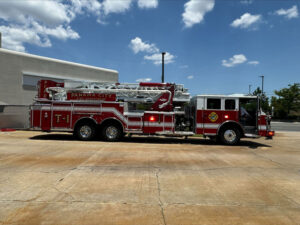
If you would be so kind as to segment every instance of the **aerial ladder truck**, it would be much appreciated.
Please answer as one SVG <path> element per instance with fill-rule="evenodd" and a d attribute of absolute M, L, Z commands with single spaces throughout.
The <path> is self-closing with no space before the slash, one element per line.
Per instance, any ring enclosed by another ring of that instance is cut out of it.
<path fill-rule="evenodd" d="M 88 141 L 98 136 L 107 141 L 117 141 L 125 135 L 159 135 L 179 137 L 186 137 L 198 134 L 221 141 L 225 144 L 233 145 L 238 143 L 242 137 L 257 138 L 262 136 L 270 138 L 274 135 L 270 125 L 270 117 L 261 110 L 258 96 L 234 95 L 198 95 L 191 97 L 187 90 L 184 86 L 170 83 L 140 83 L 136 84 L 124 83 L 111 83 L 57 82 L 49 80 L 41 80 L 38 84 L 38 93 L 31 108 L 30 117 L 31 129 L 48 132 L 57 131 L 72 132 L 78 139 Z"/>

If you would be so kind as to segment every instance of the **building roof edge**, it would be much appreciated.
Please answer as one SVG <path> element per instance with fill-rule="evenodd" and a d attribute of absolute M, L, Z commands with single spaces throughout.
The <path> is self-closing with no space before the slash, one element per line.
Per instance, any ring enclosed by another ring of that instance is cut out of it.
<path fill-rule="evenodd" d="M 84 64 L 77 63 L 58 59 L 41 56 L 36 55 L 22 52 L 19 52 L 11 50 L 0 48 L 0 52 L 2 52 L 16 55 L 26 57 L 33 58 L 37 59 L 46 60 L 53 62 L 65 64 L 82 67 L 82 68 L 86 68 L 91 69 L 100 70 L 108 72 L 117 73 L 118 75 L 118 71 L 110 69 L 108 69 L 100 67 L 92 66 Z"/>

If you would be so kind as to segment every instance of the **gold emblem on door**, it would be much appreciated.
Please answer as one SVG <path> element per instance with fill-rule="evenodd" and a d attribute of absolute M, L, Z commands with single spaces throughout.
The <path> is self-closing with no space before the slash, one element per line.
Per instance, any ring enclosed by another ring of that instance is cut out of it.
<path fill-rule="evenodd" d="M 214 112 L 213 112 L 209 114 L 208 118 L 209 118 L 211 122 L 214 122 L 218 120 L 218 115 Z"/>

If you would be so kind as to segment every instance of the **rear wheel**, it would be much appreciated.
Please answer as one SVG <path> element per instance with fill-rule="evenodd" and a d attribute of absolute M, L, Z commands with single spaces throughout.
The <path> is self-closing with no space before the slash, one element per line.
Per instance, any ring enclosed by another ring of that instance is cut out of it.
<path fill-rule="evenodd" d="M 221 130 L 219 137 L 220 141 L 224 144 L 229 145 L 233 145 L 237 144 L 240 140 L 241 135 L 240 131 L 236 128 L 232 127 L 228 127 Z"/>
<path fill-rule="evenodd" d="M 110 142 L 118 141 L 123 135 L 123 133 L 120 127 L 121 126 L 119 126 L 115 124 L 111 124 L 104 126 L 102 130 L 102 137 L 107 141 L 112 141 Z"/>
<path fill-rule="evenodd" d="M 82 123 L 77 125 L 74 131 L 74 135 L 75 135 L 77 139 L 85 141 L 87 141 L 91 140 L 95 137 L 96 129 L 95 125 L 91 123 Z"/>

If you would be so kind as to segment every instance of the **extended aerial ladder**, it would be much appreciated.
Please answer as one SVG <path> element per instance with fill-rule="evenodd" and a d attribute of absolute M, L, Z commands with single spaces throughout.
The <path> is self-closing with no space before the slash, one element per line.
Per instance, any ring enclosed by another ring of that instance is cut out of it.
<path fill-rule="evenodd" d="M 178 85 L 166 83 L 167 84 L 155 83 L 111 83 L 90 83 L 68 82 L 63 83 L 59 83 L 55 86 L 44 86 L 44 88 L 40 90 L 41 94 L 37 97 L 44 96 L 52 100 L 61 101 L 72 100 L 72 95 L 74 98 L 74 93 L 78 94 L 76 95 L 82 94 L 80 100 L 92 100 L 86 97 L 91 94 L 95 94 L 94 100 L 97 100 L 97 94 L 110 94 L 115 95 L 117 101 L 136 102 L 140 102 L 155 103 L 163 94 L 166 99 L 164 103 L 158 105 L 158 109 L 162 109 L 166 106 L 177 102 L 189 102 L 190 96 L 186 89 L 184 89 L 183 85 Z M 43 93 L 47 93 L 46 95 Z"/>

